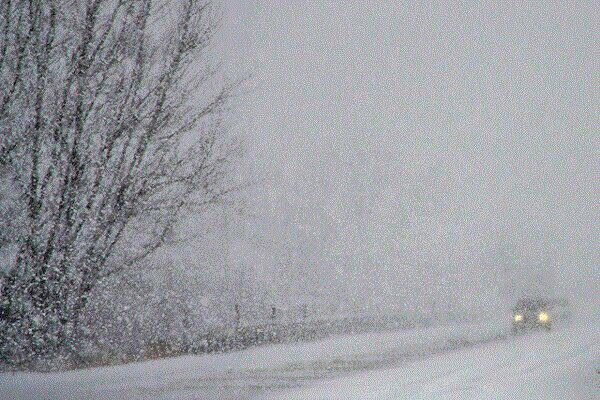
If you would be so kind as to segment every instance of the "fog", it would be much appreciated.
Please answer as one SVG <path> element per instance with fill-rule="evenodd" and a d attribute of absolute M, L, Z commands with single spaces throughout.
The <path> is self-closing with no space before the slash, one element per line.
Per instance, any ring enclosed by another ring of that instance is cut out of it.
<path fill-rule="evenodd" d="M 403 398 L 595 398 L 600 384 L 599 131 L 599 2 L 572 2 L 180 0 L 0 1 L 0 398 L 254 398 L 398 399 Z"/>
<path fill-rule="evenodd" d="M 257 273 L 272 296 L 282 302 L 314 303 L 342 310 L 394 308 L 435 310 L 436 302 L 466 311 L 514 301 L 516 297 L 534 292 L 566 297 L 578 305 L 598 297 L 598 72 L 598 7 L 592 2 L 474 4 L 470 2 L 284 2 L 225 1 L 221 48 L 227 75 L 250 77 L 237 101 L 234 130 L 242 135 L 247 149 L 245 172 L 258 182 L 245 192 L 246 210 L 242 234 L 234 235 L 231 259 Z"/>

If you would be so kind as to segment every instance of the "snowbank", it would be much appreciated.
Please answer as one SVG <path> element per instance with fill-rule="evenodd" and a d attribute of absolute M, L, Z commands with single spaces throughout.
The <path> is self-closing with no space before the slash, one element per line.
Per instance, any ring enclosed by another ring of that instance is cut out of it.
<path fill-rule="evenodd" d="M 442 352 L 471 344 L 493 340 L 503 335 L 505 327 L 497 324 L 474 323 L 462 325 L 448 325 L 422 329 L 340 336 L 308 343 L 282 344 L 260 347 L 232 353 L 181 357 L 124 365 L 58 373 L 21 373 L 0 375 L 0 397 L 8 399 L 59 399 L 78 398 L 97 399 L 120 398 L 220 398 L 249 398 L 276 390 L 289 389 L 322 377 L 344 376 L 357 371 L 390 366 L 436 352 Z"/>

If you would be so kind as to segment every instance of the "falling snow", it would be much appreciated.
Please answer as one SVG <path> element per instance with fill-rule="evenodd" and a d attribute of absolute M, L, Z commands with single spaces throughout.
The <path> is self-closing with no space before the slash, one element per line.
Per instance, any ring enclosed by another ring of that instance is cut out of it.
<path fill-rule="evenodd" d="M 592 398 L 600 391 L 598 207 L 597 42 L 598 7 L 594 4 L 411 2 L 260 2 L 252 0 L 93 0 L 28 2 L 0 1 L 0 398 L 166 398 L 221 399 Z"/>

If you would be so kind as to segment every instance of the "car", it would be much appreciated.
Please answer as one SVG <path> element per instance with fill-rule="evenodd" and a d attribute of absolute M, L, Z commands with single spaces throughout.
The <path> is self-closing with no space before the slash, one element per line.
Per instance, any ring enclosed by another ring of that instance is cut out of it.
<path fill-rule="evenodd" d="M 512 311 L 512 326 L 514 334 L 529 330 L 540 329 L 551 330 L 553 319 L 551 313 L 551 302 L 544 298 L 538 298 L 528 297 L 518 301 Z"/>

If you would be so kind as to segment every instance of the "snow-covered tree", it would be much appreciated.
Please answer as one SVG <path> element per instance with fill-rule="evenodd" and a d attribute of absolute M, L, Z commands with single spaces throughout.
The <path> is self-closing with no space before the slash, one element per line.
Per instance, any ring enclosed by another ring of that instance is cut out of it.
<path fill-rule="evenodd" d="M 219 22 L 214 6 L 206 0 L 83 0 L 67 1 L 5 0 L 0 3 L 0 207 L 3 211 L 0 229 L 1 278 L 0 287 L 0 359 L 17 365 L 41 358 L 71 353 L 75 348 L 79 320 L 92 292 L 103 280 L 125 269 L 136 266 L 164 244 L 178 220 L 186 212 L 216 202 L 234 187 L 230 179 L 231 155 L 238 149 L 231 142 L 223 122 L 223 112 L 232 87 L 219 79 L 218 71 L 209 56 L 209 45 Z"/>

